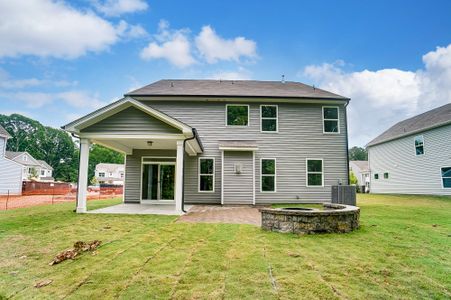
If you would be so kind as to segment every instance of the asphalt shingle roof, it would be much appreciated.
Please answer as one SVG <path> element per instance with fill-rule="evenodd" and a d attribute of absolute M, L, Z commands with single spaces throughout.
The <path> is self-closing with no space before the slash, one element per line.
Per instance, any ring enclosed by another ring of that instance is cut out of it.
<path fill-rule="evenodd" d="M 133 91 L 126 94 L 126 96 L 200 96 L 223 97 L 260 97 L 283 98 L 300 98 L 340 100 L 350 100 L 348 98 L 298 82 L 284 81 L 286 82 L 276 81 L 236 80 L 175 80 L 168 79 L 158 81 Z"/>
<path fill-rule="evenodd" d="M 448 124 L 451 124 L 451 103 L 445 105 L 431 110 L 403 121 L 399 122 L 368 143 L 367 146 L 371 146 L 406 136 L 433 128 Z"/>
<path fill-rule="evenodd" d="M 11 137 L 9 133 L 7 132 L 5 128 L 0 125 L 0 135 L 7 136 L 8 138 Z"/>

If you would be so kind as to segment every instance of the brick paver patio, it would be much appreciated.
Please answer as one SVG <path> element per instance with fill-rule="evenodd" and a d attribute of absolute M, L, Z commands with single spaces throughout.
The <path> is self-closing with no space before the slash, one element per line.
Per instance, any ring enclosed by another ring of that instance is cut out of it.
<path fill-rule="evenodd" d="M 245 206 L 230 206 L 200 205 L 194 205 L 188 212 L 188 213 L 180 217 L 176 222 L 203 223 L 220 223 L 243 224 L 249 224 L 259 226 L 261 225 L 261 216 L 258 208 Z"/>

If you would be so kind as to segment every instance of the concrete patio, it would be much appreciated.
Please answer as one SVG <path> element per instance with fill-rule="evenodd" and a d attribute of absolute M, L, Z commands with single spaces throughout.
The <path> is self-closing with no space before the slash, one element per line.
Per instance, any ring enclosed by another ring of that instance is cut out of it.
<path fill-rule="evenodd" d="M 171 204 L 134 204 L 128 203 L 126 204 L 123 203 L 116 205 L 99 209 L 87 211 L 87 213 L 96 214 L 141 214 L 145 215 L 149 214 L 164 215 L 183 215 L 184 213 L 176 210 L 175 205 Z M 185 205 L 185 210 L 188 211 L 193 205 Z"/>

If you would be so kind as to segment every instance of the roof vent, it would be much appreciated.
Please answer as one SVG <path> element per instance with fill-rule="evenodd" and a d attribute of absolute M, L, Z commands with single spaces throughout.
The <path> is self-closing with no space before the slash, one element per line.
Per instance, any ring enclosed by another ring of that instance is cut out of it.
<path fill-rule="evenodd" d="M 282 79 L 281 82 L 284 83 L 285 83 L 285 75 L 281 75 Z"/>

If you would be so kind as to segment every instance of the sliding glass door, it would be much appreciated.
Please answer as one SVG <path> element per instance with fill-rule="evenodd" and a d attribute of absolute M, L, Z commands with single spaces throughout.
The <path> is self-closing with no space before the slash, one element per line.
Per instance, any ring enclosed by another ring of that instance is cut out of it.
<path fill-rule="evenodd" d="M 171 163 L 143 163 L 142 186 L 142 200 L 174 200 L 175 176 L 175 164 Z"/>

